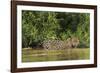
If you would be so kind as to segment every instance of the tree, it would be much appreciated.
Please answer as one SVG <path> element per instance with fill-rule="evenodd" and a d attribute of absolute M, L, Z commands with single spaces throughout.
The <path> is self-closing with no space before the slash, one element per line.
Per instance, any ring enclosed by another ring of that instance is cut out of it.
<path fill-rule="evenodd" d="M 45 40 L 66 40 L 70 37 L 78 37 L 80 41 L 80 47 L 89 47 L 89 45 L 90 37 L 89 39 L 90 33 L 89 25 L 90 23 L 90 17 L 89 13 L 78 13 L 62 12 L 52 12 L 48 11 L 50 12 L 44 11 L 29 11 L 23 10 L 22 13 L 22 47 L 34 47 L 38 46 Z"/>

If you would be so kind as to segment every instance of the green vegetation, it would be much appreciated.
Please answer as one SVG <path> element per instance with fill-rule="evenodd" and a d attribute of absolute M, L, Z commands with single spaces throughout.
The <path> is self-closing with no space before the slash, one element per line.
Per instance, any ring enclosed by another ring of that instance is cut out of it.
<path fill-rule="evenodd" d="M 23 49 L 22 54 L 22 62 L 32 62 L 47 61 L 54 61 L 69 60 L 82 60 L 89 59 L 90 53 L 89 52 L 89 48 L 80 48 L 82 49 L 78 48 L 74 49 L 58 50 L 48 50 L 50 51 L 44 50 L 40 50 L 28 49 L 24 49 L 23 47 L 22 51 Z"/>
<path fill-rule="evenodd" d="M 89 47 L 90 37 L 89 39 L 90 33 L 89 35 L 90 31 L 89 25 L 90 23 L 90 14 L 88 13 L 78 13 L 62 12 L 55 12 L 39 11 L 31 11 L 23 10 L 22 13 L 22 47 L 25 48 L 30 47 L 34 47 L 39 46 L 39 44 L 45 40 L 51 39 L 52 40 L 57 40 L 55 39 L 61 40 L 65 40 L 69 38 L 70 37 L 76 37 L 78 38 L 80 42 L 79 47 L 82 48 Z"/>

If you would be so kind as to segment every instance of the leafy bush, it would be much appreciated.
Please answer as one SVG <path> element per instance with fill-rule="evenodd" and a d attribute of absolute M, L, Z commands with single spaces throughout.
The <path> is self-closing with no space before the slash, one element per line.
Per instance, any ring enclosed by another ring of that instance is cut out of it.
<path fill-rule="evenodd" d="M 75 37 L 79 38 L 80 42 L 80 46 L 78 47 L 89 47 L 90 37 L 89 39 L 90 35 L 90 30 L 89 26 L 90 22 L 89 19 L 90 21 L 90 14 L 88 13 L 76 13 L 60 12 L 55 12 L 39 11 L 31 11 L 23 10 L 22 13 L 22 45 L 23 49 L 25 47 L 30 47 L 34 46 L 35 47 L 40 45 L 38 44 L 40 44 L 45 40 L 66 40 L 71 37 Z"/>

